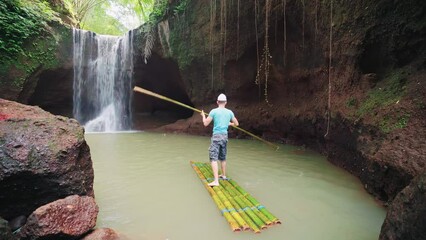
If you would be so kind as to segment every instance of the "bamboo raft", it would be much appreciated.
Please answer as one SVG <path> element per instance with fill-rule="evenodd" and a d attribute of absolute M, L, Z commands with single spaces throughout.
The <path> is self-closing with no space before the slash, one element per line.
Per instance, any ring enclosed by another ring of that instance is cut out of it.
<path fill-rule="evenodd" d="M 222 180 L 219 181 L 220 185 L 216 187 L 212 187 L 208 186 L 208 181 L 213 179 L 213 173 L 209 163 L 194 162 L 190 161 L 191 165 L 197 174 L 219 209 L 231 227 L 232 231 L 242 231 L 251 230 L 256 233 L 260 233 L 263 230 L 275 224 L 281 224 L 281 221 L 273 215 L 253 197 L 243 189 L 232 179 Z"/>

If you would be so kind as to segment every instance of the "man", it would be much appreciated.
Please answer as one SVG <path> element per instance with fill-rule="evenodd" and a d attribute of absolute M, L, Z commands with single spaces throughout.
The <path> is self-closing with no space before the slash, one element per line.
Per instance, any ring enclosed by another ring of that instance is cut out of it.
<path fill-rule="evenodd" d="M 209 150 L 209 156 L 211 164 L 212 169 L 214 174 L 214 180 L 207 185 L 214 187 L 215 186 L 219 186 L 219 177 L 226 180 L 226 159 L 228 136 L 228 130 L 227 132 L 229 126 L 237 126 L 239 125 L 238 121 L 235 117 L 233 112 L 225 107 L 227 100 L 226 96 L 224 94 L 220 94 L 217 99 L 218 107 L 210 111 L 208 117 L 206 117 L 204 111 L 201 111 L 202 119 L 204 126 L 207 127 L 213 119 L 214 124 L 212 137 L 211 140 L 211 144 Z M 217 160 L 221 162 L 222 175 L 218 176 L 218 164 Z"/>

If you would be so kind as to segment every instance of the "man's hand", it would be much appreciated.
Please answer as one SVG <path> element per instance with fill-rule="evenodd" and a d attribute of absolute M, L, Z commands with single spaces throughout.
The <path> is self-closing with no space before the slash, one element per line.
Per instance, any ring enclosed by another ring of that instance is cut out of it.
<path fill-rule="evenodd" d="M 203 125 L 206 127 L 211 123 L 212 119 L 210 116 L 206 117 L 206 116 L 203 110 L 202 109 L 201 113 Z"/>

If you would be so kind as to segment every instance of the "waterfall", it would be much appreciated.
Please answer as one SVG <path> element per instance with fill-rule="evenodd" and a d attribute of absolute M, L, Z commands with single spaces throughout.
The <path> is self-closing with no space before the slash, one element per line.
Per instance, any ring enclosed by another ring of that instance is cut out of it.
<path fill-rule="evenodd" d="M 132 89 L 133 63 L 133 34 L 130 30 L 126 35 L 122 37 L 99 35 L 89 31 L 74 29 L 73 34 L 74 43 L 73 45 L 74 63 L 73 104 L 73 114 L 75 119 L 85 126 L 86 131 L 91 132 L 105 132 L 131 130 L 131 105 Z"/>

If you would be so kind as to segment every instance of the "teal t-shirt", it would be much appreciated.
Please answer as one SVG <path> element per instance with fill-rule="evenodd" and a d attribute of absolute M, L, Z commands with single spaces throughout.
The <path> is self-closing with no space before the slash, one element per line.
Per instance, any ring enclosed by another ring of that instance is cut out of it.
<path fill-rule="evenodd" d="M 216 134 L 227 134 L 227 132 L 229 124 L 234 117 L 234 113 L 230 110 L 225 108 L 216 108 L 212 110 L 211 110 L 209 114 L 209 115 L 213 120 L 214 124 L 213 131 L 213 135 Z"/>

